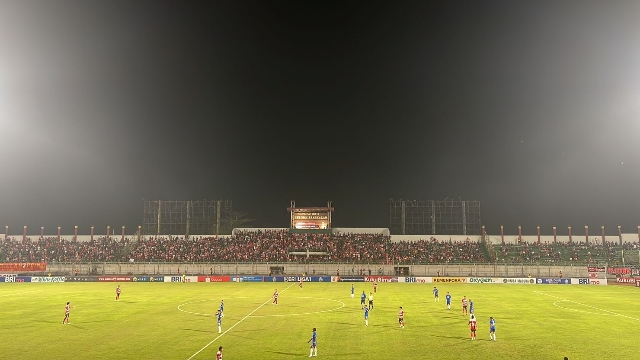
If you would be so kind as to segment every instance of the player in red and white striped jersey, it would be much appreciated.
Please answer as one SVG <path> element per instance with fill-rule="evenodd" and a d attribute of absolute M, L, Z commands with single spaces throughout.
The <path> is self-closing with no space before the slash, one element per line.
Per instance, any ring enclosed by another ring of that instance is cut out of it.
<path fill-rule="evenodd" d="M 401 329 L 404 329 L 405 324 L 404 321 L 404 311 L 402 307 L 399 307 L 398 317 L 398 321 L 400 325 Z"/>
<path fill-rule="evenodd" d="M 224 347 L 220 346 L 218 352 L 216 354 L 216 360 L 222 360 L 222 354 L 223 348 Z"/>

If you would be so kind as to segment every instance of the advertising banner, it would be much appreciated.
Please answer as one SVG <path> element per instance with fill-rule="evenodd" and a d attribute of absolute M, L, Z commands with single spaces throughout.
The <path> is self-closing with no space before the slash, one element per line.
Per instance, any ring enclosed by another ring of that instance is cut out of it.
<path fill-rule="evenodd" d="M 589 278 L 572 278 L 571 280 L 571 284 L 574 285 L 607 285 L 607 279 Z"/>
<path fill-rule="evenodd" d="M 284 277 L 282 276 L 264 276 L 263 278 L 263 282 L 284 282 Z"/>
<path fill-rule="evenodd" d="M 620 285 L 634 285 L 636 281 L 636 280 L 640 280 L 640 278 L 626 277 L 617 277 L 615 283 L 611 283 L 613 284 Z"/>
<path fill-rule="evenodd" d="M 637 286 L 635 287 L 640 287 L 640 279 L 636 279 L 635 285 Z"/>
<path fill-rule="evenodd" d="M 133 282 L 164 282 L 164 276 L 134 276 L 132 279 Z"/>
<path fill-rule="evenodd" d="M 0 278 L 0 282 L 10 283 L 25 282 L 31 282 L 31 277 L 23 276 L 6 276 Z"/>
<path fill-rule="evenodd" d="M 0 272 L 21 272 L 42 271 L 46 271 L 46 262 L 41 262 L 39 263 L 0 263 Z"/>
<path fill-rule="evenodd" d="M 176 276 L 164 276 L 164 282 L 183 282 L 183 278 L 180 274 Z M 198 276 L 185 276 L 184 278 L 184 282 L 198 282 Z"/>
<path fill-rule="evenodd" d="M 65 282 L 96 282 L 98 281 L 98 277 L 96 276 L 75 276 L 73 277 L 65 277 Z"/>
<path fill-rule="evenodd" d="M 502 281 L 505 284 L 535 284 L 537 281 L 533 278 L 503 278 Z"/>
<path fill-rule="evenodd" d="M 481 278 L 479 277 L 471 277 L 467 279 L 468 283 L 480 284 L 491 283 L 500 283 L 499 280 L 501 279 L 497 279 L 486 277 Z"/>
<path fill-rule="evenodd" d="M 196 278 L 194 281 L 195 282 L 230 282 L 232 277 L 228 276 L 196 276 L 198 277 L 193 277 Z M 186 278 L 192 278 L 188 276 L 187 276 Z M 180 281 L 177 282 L 181 282 L 181 279 Z M 174 282 L 176 281 L 171 281 Z"/>
<path fill-rule="evenodd" d="M 98 282 L 128 282 L 132 281 L 132 277 L 130 276 L 101 276 L 99 277 L 98 278 Z"/>
<path fill-rule="evenodd" d="M 15 282 L 16 277 L 17 279 L 17 274 L 2 274 L 0 277 L 0 282 Z"/>
<path fill-rule="evenodd" d="M 432 283 L 432 278 L 430 277 L 401 277 L 400 279 L 399 277 L 399 282 L 414 283 Z"/>
<path fill-rule="evenodd" d="M 363 282 L 365 281 L 365 277 L 361 276 L 340 276 L 335 278 L 337 278 L 336 282 Z M 332 276 L 332 280 L 333 282 L 333 278 Z"/>
<path fill-rule="evenodd" d="M 565 278 L 537 278 L 536 281 L 537 284 L 571 284 L 571 279 Z"/>
<path fill-rule="evenodd" d="M 457 277 L 433 277 L 432 279 L 433 283 L 467 283 L 467 278 Z"/>
<path fill-rule="evenodd" d="M 263 277 L 261 276 L 232 276 L 231 278 L 230 276 L 230 281 L 235 282 L 263 282 Z"/>
<path fill-rule="evenodd" d="M 400 282 L 399 277 L 397 276 L 365 276 L 365 282 L 375 282 L 379 283 L 388 282 Z"/>
<path fill-rule="evenodd" d="M 65 277 L 32 277 L 31 280 L 31 282 L 44 282 L 48 283 L 59 282 L 65 282 Z"/>
<path fill-rule="evenodd" d="M 640 275 L 640 269 L 635 268 L 619 267 L 609 267 L 608 270 L 608 274 L 621 275 L 629 275 L 636 276 Z"/>
<path fill-rule="evenodd" d="M 588 267 L 588 272 L 592 273 L 597 272 L 605 272 L 605 267 L 603 266 L 601 267 Z"/>

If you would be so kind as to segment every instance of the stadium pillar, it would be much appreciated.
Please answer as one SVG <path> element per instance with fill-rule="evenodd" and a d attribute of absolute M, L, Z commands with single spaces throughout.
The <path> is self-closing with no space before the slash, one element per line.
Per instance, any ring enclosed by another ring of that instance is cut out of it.
<path fill-rule="evenodd" d="M 504 241 L 504 227 L 502 224 L 500 227 L 501 236 L 501 240 L 502 244 L 506 243 Z"/>
<path fill-rule="evenodd" d="M 57 239 L 60 240 L 61 238 L 61 228 L 59 225 L 57 228 Z"/>
<path fill-rule="evenodd" d="M 486 241 L 486 230 L 484 225 L 483 224 L 481 228 L 482 230 L 482 240 Z"/>
<path fill-rule="evenodd" d="M 41 226 L 40 237 L 43 238 L 44 238 L 44 226 Z"/>
<path fill-rule="evenodd" d="M 110 227 L 108 224 L 106 231 L 106 238 L 108 239 L 110 236 Z"/>
<path fill-rule="evenodd" d="M 137 240 L 140 241 L 141 235 L 141 227 L 139 224 L 137 232 Z"/>
<path fill-rule="evenodd" d="M 558 242 L 557 241 L 557 230 L 556 226 L 554 226 L 552 227 L 553 231 L 554 243 Z"/>
<path fill-rule="evenodd" d="M 638 228 L 638 239 L 640 243 L 640 226 L 636 227 Z M 622 239 L 621 241 L 621 246 L 622 244 Z"/>
<path fill-rule="evenodd" d="M 5 226 L 5 240 L 7 240 L 8 236 L 8 230 L 9 226 Z"/>
<path fill-rule="evenodd" d="M 587 244 L 589 243 L 588 234 L 588 225 L 585 225 L 585 239 Z"/>
<path fill-rule="evenodd" d="M 541 242 L 540 227 L 541 226 L 537 225 L 537 239 L 539 245 Z"/>
<path fill-rule="evenodd" d="M 521 225 L 518 225 L 518 243 L 521 243 L 522 241 L 522 229 Z"/>
<path fill-rule="evenodd" d="M 74 227 L 74 236 L 73 240 L 76 241 L 77 241 L 78 230 L 78 226 L 76 224 Z"/>
<path fill-rule="evenodd" d="M 569 244 L 572 244 L 572 232 L 571 228 L 572 230 L 571 226 L 568 226 L 568 232 L 569 240 Z"/>
<path fill-rule="evenodd" d="M 91 226 L 90 233 L 90 240 L 93 241 L 94 237 L 94 226 Z"/>
<path fill-rule="evenodd" d="M 124 240 L 125 236 L 125 227 L 123 224 L 122 229 L 122 233 L 121 240 Z"/>
<path fill-rule="evenodd" d="M 25 224 L 23 227 L 23 241 L 26 240 L 27 234 L 27 227 Z"/>
<path fill-rule="evenodd" d="M 621 229 L 621 225 L 619 225 L 617 226 L 618 230 L 619 245 L 622 245 L 622 238 Z"/>
<path fill-rule="evenodd" d="M 602 243 L 604 246 L 605 240 L 605 226 L 601 226 L 601 233 Z"/>

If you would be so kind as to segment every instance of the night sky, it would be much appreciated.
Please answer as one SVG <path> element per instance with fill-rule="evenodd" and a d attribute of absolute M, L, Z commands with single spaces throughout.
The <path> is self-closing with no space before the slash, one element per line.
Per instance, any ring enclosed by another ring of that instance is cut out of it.
<path fill-rule="evenodd" d="M 142 222 L 142 199 L 231 199 L 236 210 L 247 211 L 256 226 L 287 227 L 289 201 L 294 198 L 299 206 L 321 206 L 331 199 L 335 207 L 334 227 L 389 227 L 388 198 L 427 199 L 461 198 L 481 200 L 483 220 L 490 234 L 498 234 L 501 223 L 513 234 L 518 224 L 530 235 L 538 224 L 550 235 L 552 226 L 580 228 L 584 223 L 616 233 L 614 226 L 621 223 L 625 232 L 636 232 L 640 217 L 640 1 L 403 1 L 399 2 L 217 1 L 0 1 L 0 162 L 3 174 L 0 183 L 0 226 L 9 225 L 14 235 L 26 224 L 35 235 L 43 225 L 50 234 L 58 224 L 69 234 L 75 224 L 86 234 L 91 225 L 134 228 Z"/>

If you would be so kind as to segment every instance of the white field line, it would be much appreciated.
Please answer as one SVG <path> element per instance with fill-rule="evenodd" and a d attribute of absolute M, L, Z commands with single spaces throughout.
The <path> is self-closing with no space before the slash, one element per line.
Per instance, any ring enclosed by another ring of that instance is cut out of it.
<path fill-rule="evenodd" d="M 35 291 L 30 291 L 17 293 L 7 294 L 0 295 L 0 297 L 12 296 L 31 293 L 42 291 L 43 290 L 33 290 Z"/>
<path fill-rule="evenodd" d="M 637 321 L 640 321 L 640 319 L 632 317 L 611 311 L 604 309 L 599 308 L 571 300 L 562 298 L 544 293 L 539 291 L 533 291 L 536 293 L 546 296 L 554 298 L 560 300 L 553 303 L 554 306 L 567 310 L 571 310 L 572 311 L 588 313 L 598 315 L 602 315 L 606 316 L 609 315 L 622 317 Z M 607 314 L 598 313 L 566 308 L 561 306 L 557 304 L 559 302 L 569 302 L 578 305 L 586 307 L 602 312 L 607 313 Z"/>
<path fill-rule="evenodd" d="M 201 352 L 210 346 L 210 345 L 230 331 L 236 326 L 242 322 L 269 302 L 274 298 L 270 298 L 248 314 L 225 331 L 219 335 L 199 350 L 187 359 L 187 360 L 191 360 Z M 293 283 L 279 293 L 282 293 L 295 284 Z"/>

